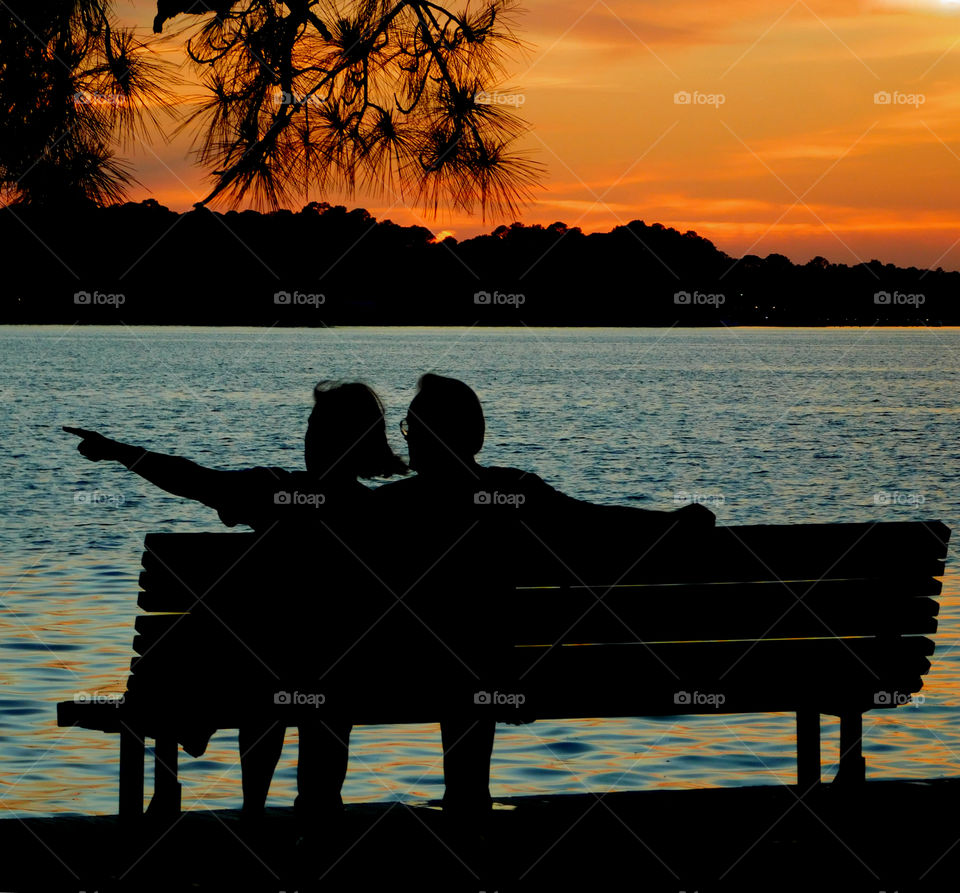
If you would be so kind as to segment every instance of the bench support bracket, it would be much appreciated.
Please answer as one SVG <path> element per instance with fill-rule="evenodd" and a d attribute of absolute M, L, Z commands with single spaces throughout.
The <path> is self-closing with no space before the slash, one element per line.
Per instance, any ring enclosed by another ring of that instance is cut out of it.
<path fill-rule="evenodd" d="M 840 714 L 840 751 L 839 768 L 833 783 L 852 784 L 860 784 L 865 782 L 865 760 L 862 754 L 862 712 L 858 710 Z"/>
<path fill-rule="evenodd" d="M 820 714 L 816 710 L 798 710 L 796 717 L 797 733 L 797 785 L 802 796 L 820 783 L 821 779 L 820 759 L 821 755 L 820 744 Z"/>
<path fill-rule="evenodd" d="M 144 778 L 144 737 L 124 723 L 120 730 L 120 767 L 119 790 L 119 816 L 124 819 L 142 816 L 143 812 Z"/>

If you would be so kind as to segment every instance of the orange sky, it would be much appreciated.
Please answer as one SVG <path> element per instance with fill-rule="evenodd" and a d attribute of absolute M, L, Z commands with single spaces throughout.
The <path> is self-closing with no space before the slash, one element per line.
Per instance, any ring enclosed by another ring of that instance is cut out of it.
<path fill-rule="evenodd" d="M 589 231 L 604 230 L 636 218 L 698 232 L 732 255 L 782 253 L 801 263 L 819 253 L 836 262 L 854 263 L 875 258 L 900 264 L 960 270 L 960 1 L 924 0 L 781 0 L 689 0 L 680 4 L 638 0 L 527 0 L 521 35 L 532 44 L 528 55 L 515 61 L 505 87 L 524 95 L 522 114 L 534 127 L 525 144 L 548 168 L 544 187 L 520 217 L 526 223 L 562 221 Z M 173 209 L 186 209 L 205 194 L 204 172 L 192 164 L 186 139 L 165 143 L 160 138 L 131 152 L 144 188 L 131 194 L 134 199 L 152 196 Z M 466 237 L 512 221 L 441 215 L 435 220 L 382 196 L 311 195 L 317 199 L 367 207 L 377 216 Z M 117 6 L 147 32 L 155 7 L 149 0 Z M 875 102 L 876 93 L 889 94 L 890 103 Z M 675 102 L 676 93 L 689 94 L 689 103 Z"/>

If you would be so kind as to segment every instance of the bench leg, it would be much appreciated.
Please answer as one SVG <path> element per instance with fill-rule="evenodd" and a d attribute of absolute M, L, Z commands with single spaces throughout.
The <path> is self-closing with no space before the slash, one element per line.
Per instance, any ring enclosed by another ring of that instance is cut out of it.
<path fill-rule="evenodd" d="M 862 714 L 859 710 L 840 715 L 840 757 L 838 770 L 834 783 L 840 782 L 844 784 L 862 784 L 865 780 L 865 760 L 862 754 Z"/>
<path fill-rule="evenodd" d="M 119 816 L 124 820 L 142 816 L 143 812 L 144 777 L 144 740 L 142 735 L 123 724 L 120 734 Z"/>
<path fill-rule="evenodd" d="M 166 817 L 179 815 L 181 808 L 181 786 L 178 780 L 178 743 L 174 737 L 162 737 L 155 740 L 154 757 L 154 793 L 148 808 L 148 814 Z"/>
<path fill-rule="evenodd" d="M 820 744 L 820 713 L 812 710 L 797 711 L 796 720 L 797 754 L 797 785 L 802 795 L 820 783 L 821 779 L 820 759 L 821 755 Z"/>

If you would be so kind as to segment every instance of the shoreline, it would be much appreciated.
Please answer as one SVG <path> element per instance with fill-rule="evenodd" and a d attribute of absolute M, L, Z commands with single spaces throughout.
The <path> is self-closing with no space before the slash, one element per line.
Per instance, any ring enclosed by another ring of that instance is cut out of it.
<path fill-rule="evenodd" d="M 294 331 L 320 331 L 328 329 L 347 330 L 458 330 L 505 331 L 548 330 L 599 331 L 605 332 L 646 330 L 655 331 L 683 330 L 710 331 L 728 329 L 770 331 L 880 330 L 885 331 L 949 331 L 960 330 L 960 323 L 907 325 L 895 323 L 827 324 L 760 324 L 738 323 L 707 325 L 674 324 L 670 325 L 565 325 L 561 324 L 511 325 L 480 323 L 419 324 L 365 323 L 306 326 L 298 325 L 266 325 L 235 323 L 214 324 L 196 323 L 127 323 L 120 321 L 114 323 L 73 321 L 69 322 L 0 322 L 0 330 L 57 328 L 108 329 L 155 329 L 269 331 L 273 330 Z"/>

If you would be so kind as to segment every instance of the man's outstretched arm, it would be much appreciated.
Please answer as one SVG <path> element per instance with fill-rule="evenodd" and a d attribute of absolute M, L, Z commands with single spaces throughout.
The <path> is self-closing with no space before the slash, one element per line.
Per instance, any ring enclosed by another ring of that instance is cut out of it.
<path fill-rule="evenodd" d="M 595 523 L 603 525 L 623 525 L 627 528 L 668 529 L 681 524 L 685 531 L 712 529 L 715 525 L 715 514 L 700 503 L 692 503 L 671 511 L 643 509 L 638 507 L 600 504 L 578 499 L 565 494 L 533 475 L 526 476 L 537 480 L 534 488 L 539 510 L 546 516 L 587 525 Z"/>
<path fill-rule="evenodd" d="M 526 579 L 547 578 L 558 573 L 584 583 L 611 583 L 627 576 L 643 561 L 658 563 L 674 560 L 691 549 L 695 551 L 706 546 L 716 522 L 713 513 L 696 503 L 673 511 L 660 511 L 613 505 L 602 505 L 569 497 L 535 476 L 527 474 L 517 483 L 526 500 L 517 512 L 512 527 L 516 538 L 512 545 L 518 576 Z"/>

